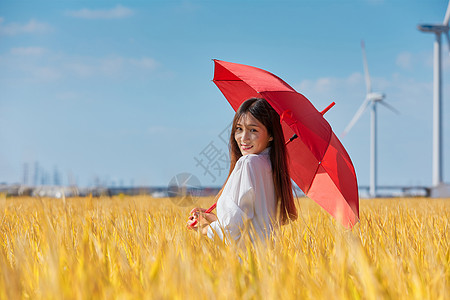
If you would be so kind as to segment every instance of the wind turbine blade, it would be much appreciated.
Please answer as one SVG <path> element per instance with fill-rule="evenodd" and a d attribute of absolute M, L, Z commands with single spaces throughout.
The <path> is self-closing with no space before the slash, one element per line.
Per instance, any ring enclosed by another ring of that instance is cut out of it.
<path fill-rule="evenodd" d="M 366 98 L 366 99 L 359 108 L 352 119 L 343 132 L 342 131 L 341 137 L 344 137 L 350 130 L 355 124 L 359 119 L 364 112 L 368 105 L 370 104 L 371 100 L 368 98 Z"/>
<path fill-rule="evenodd" d="M 379 101 L 379 103 L 383 105 L 390 110 L 397 114 L 400 114 L 399 111 L 389 104 L 384 101 Z"/>
<path fill-rule="evenodd" d="M 444 26 L 448 26 L 450 18 L 450 0 L 449 2 L 446 13 L 444 19 L 443 24 Z"/>
<path fill-rule="evenodd" d="M 363 57 L 363 61 L 365 77 L 367 93 L 368 94 L 372 92 L 371 83 L 368 67 L 368 66 L 365 49 L 365 44 L 363 40 L 361 43 Z"/>

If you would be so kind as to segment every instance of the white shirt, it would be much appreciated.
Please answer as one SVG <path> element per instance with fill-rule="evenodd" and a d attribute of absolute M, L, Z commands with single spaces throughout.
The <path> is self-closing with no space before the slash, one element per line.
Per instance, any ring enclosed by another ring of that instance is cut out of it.
<path fill-rule="evenodd" d="M 273 225 L 272 220 L 276 220 L 276 198 L 272 174 L 272 169 L 269 154 L 270 148 L 267 148 L 259 154 L 250 154 L 240 157 L 227 181 L 222 193 L 217 202 L 217 221 L 212 222 L 208 229 L 208 237 L 213 239 L 215 234 L 223 240 L 223 233 L 230 239 L 239 240 L 241 236 L 241 228 L 249 222 L 260 239 L 264 240 L 265 237 L 269 237 L 273 229 Z"/>

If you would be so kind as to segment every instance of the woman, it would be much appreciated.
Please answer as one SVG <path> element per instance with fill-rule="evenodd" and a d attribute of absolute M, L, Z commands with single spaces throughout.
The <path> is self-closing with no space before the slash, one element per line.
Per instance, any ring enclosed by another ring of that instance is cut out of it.
<path fill-rule="evenodd" d="M 243 228 L 252 228 L 251 238 L 254 232 L 261 239 L 268 238 L 277 222 L 284 224 L 297 218 L 297 213 L 293 198 L 291 182 L 288 169 L 286 148 L 279 116 L 266 100 L 261 98 L 251 98 L 242 103 L 234 117 L 230 138 L 230 170 L 227 180 L 218 195 L 217 208 L 217 216 L 211 213 L 206 213 L 204 208 L 194 208 L 188 221 L 188 226 L 198 218 L 198 226 L 194 228 L 213 239 L 215 234 L 223 240 L 225 235 L 234 240 L 240 240 Z"/>

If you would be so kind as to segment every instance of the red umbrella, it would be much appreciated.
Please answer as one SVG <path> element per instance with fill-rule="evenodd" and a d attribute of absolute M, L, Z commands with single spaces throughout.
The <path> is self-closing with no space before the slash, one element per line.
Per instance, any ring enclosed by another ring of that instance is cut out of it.
<path fill-rule="evenodd" d="M 307 98 L 300 94 L 278 77 L 264 70 L 250 66 L 215 60 L 214 82 L 224 95 L 235 111 L 247 99 L 253 97 L 261 97 L 267 100 L 280 116 L 285 139 L 288 140 L 287 150 L 289 155 L 290 174 L 293 180 L 306 195 L 317 203 L 333 216 L 338 219 L 347 227 L 351 227 L 359 220 L 359 202 L 356 176 L 353 165 L 349 156 L 323 115 L 332 105 L 320 113 Z"/>

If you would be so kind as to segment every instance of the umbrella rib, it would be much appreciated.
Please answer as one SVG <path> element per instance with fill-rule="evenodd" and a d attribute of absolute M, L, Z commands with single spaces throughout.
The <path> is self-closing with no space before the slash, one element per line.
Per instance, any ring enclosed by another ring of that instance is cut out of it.
<path fill-rule="evenodd" d="M 311 187 L 311 186 L 315 179 L 317 175 L 318 170 L 320 167 L 322 163 L 322 161 L 319 161 L 319 163 L 315 170 L 314 175 L 310 183 L 309 184 L 308 192 L 304 193 L 306 194 L 308 193 Z M 328 150 L 328 149 L 330 146 L 332 134 L 330 134 L 330 136 L 327 147 L 324 153 L 324 157 L 325 155 L 325 154 Z M 323 161 L 323 156 L 322 159 Z"/>
<path fill-rule="evenodd" d="M 314 175 L 309 184 L 309 186 L 308 191 L 304 194 L 308 194 L 313 182 L 314 182 L 316 176 L 319 168 L 321 166 L 321 162 L 319 162 L 318 166 L 317 166 L 315 171 L 314 174 Z"/>

